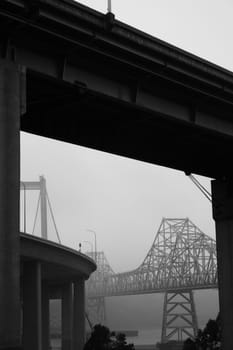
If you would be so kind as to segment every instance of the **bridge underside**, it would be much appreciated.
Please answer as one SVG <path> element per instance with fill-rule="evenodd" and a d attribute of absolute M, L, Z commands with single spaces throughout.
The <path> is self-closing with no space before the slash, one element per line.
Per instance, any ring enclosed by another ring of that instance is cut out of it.
<path fill-rule="evenodd" d="M 72 1 L 39 1 L 33 2 L 21 0 L 12 1 L 5 0 L 0 3 L 0 54 L 3 59 L 10 60 L 25 67 L 27 71 L 26 83 L 27 87 L 26 112 L 21 117 L 21 129 L 36 134 L 144 161 L 215 178 L 222 178 L 233 173 L 229 160 L 233 155 L 233 128 L 232 117 L 233 77 L 231 73 L 137 30 L 115 20 L 111 14 L 103 15 Z"/>
<path fill-rule="evenodd" d="M 189 173 L 193 172 L 215 178 L 221 178 L 233 172 L 229 160 L 232 156 L 233 144 L 232 138 L 209 129 L 175 119 L 171 116 L 149 110 L 134 104 L 121 101 L 103 94 L 91 91 L 81 86 L 67 83 L 30 72 L 27 73 L 27 113 L 21 117 L 21 129 L 28 132 L 55 139 L 139 160 L 181 170 Z"/>

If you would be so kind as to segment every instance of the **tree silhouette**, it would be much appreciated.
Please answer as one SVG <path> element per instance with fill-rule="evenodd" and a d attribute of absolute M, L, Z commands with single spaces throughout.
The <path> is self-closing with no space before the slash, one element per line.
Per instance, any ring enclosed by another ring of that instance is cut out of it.
<path fill-rule="evenodd" d="M 134 350 L 134 345 L 132 344 L 127 344 L 126 338 L 125 334 L 121 333 L 120 333 L 116 335 L 116 339 L 114 340 L 112 349 L 121 350 Z"/>
<path fill-rule="evenodd" d="M 106 327 L 100 324 L 94 326 L 93 330 L 89 339 L 86 343 L 84 347 L 84 350 L 134 350 L 134 345 L 132 344 L 127 344 L 126 338 L 125 334 L 120 333 L 116 335 L 112 332 Z"/>
<path fill-rule="evenodd" d="M 200 348 L 204 350 L 210 349 L 220 349 L 221 339 L 221 332 L 218 318 L 215 320 L 210 319 L 207 323 L 203 331 L 201 330 L 198 331 L 198 335 L 196 339 L 196 343 L 199 347 Z"/>
<path fill-rule="evenodd" d="M 89 339 L 86 343 L 84 347 L 84 350 L 107 350 L 112 349 L 111 344 L 112 346 L 112 338 L 111 338 L 113 335 L 107 327 L 100 325 L 102 324 L 98 324 L 94 326 L 93 330 Z"/>
<path fill-rule="evenodd" d="M 183 346 L 183 350 L 196 350 L 194 349 L 203 350 L 214 350 L 221 349 L 221 331 L 219 315 L 218 316 L 216 320 L 209 319 L 204 329 L 198 331 L 198 335 L 194 341 L 189 338 L 185 341 Z"/>
<path fill-rule="evenodd" d="M 184 341 L 183 350 L 195 350 L 197 349 L 196 344 L 192 339 L 189 338 Z"/>

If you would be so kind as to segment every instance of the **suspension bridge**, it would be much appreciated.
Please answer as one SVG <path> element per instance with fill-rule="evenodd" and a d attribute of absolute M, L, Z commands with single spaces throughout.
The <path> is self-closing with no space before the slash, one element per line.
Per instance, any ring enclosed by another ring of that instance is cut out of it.
<path fill-rule="evenodd" d="M 198 327 L 193 291 L 197 289 L 204 289 L 217 288 L 218 283 L 217 278 L 217 268 L 216 245 L 215 241 L 204 233 L 193 223 L 187 218 L 182 219 L 172 218 L 163 218 L 154 241 L 149 251 L 141 265 L 134 270 L 121 273 L 114 273 L 103 252 L 97 252 L 97 271 L 92 275 L 87 283 L 87 289 L 89 312 L 90 317 L 95 322 L 100 322 L 104 323 L 106 314 L 105 305 L 105 297 L 114 296 L 131 295 L 155 293 L 164 293 L 163 321 L 162 326 L 162 334 L 161 341 L 164 343 L 172 339 L 181 341 L 188 337 L 194 338 L 197 335 Z M 94 253 L 87 253 L 91 255 Z"/>
<path fill-rule="evenodd" d="M 51 219 L 55 232 L 57 240 L 61 245 L 61 241 L 56 223 L 55 218 L 52 207 L 47 190 L 46 184 L 46 180 L 44 176 L 40 176 L 38 181 L 20 181 L 20 188 L 22 196 L 21 207 L 21 231 L 25 233 L 28 231 L 27 212 L 27 205 L 28 207 L 27 198 L 27 191 L 38 191 L 38 197 L 37 201 L 35 214 L 32 227 L 31 234 L 34 235 L 37 223 L 39 222 L 40 228 L 41 237 L 48 240 L 48 214 L 50 214 Z M 39 211 L 40 213 L 40 219 L 39 216 Z"/>

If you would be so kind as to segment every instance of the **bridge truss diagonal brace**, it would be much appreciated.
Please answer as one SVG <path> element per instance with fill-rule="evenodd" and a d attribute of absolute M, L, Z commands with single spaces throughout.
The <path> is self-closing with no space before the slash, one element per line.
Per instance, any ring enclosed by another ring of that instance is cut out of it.
<path fill-rule="evenodd" d="M 193 290 L 180 290 L 173 292 L 166 291 L 164 298 L 163 320 L 162 329 L 162 333 L 161 342 L 165 343 L 171 340 L 183 341 L 187 336 L 193 338 L 197 336 L 198 327 L 197 323 L 197 319 L 193 294 Z"/>
<path fill-rule="evenodd" d="M 105 298 L 103 297 L 98 297 L 96 298 L 87 298 L 87 304 L 86 302 L 87 308 L 86 313 L 92 326 L 92 327 L 97 324 L 100 324 L 105 325 L 106 323 L 106 311 Z"/>

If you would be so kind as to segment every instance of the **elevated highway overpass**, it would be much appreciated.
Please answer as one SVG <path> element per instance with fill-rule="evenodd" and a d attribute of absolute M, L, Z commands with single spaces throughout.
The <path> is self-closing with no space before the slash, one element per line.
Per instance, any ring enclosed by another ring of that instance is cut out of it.
<path fill-rule="evenodd" d="M 83 254 L 75 250 L 50 241 L 24 233 L 20 233 L 20 278 L 21 282 L 20 295 L 20 302 L 22 307 L 21 314 L 23 321 L 21 332 L 21 340 L 23 349 L 35 349 L 39 347 L 49 349 L 50 347 L 50 320 L 49 303 L 51 299 L 60 299 L 62 307 L 61 334 L 61 339 L 62 349 L 77 348 L 84 340 L 85 329 L 83 328 L 85 311 L 85 291 L 84 284 L 91 274 L 96 268 L 94 261 Z"/>
<path fill-rule="evenodd" d="M 21 83 L 25 83 L 21 114 L 21 130 L 144 161 L 216 178 L 221 178 L 233 173 L 229 162 L 231 156 L 233 131 L 231 117 L 232 113 L 233 79 L 232 73 L 206 61 L 139 31 L 116 20 L 112 14 L 103 15 L 73 1 L 67 0 L 30 1 L 20 0 L 3 0 L 0 5 L 1 57 L 24 67 Z"/>

